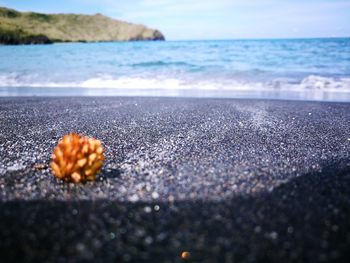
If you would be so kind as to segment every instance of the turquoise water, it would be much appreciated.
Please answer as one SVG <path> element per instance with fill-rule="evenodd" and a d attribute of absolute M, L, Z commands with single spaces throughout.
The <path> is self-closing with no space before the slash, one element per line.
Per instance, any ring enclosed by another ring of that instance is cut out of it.
<path fill-rule="evenodd" d="M 350 39 L 333 39 L 266 40 L 188 41 L 107 43 L 38 45 L 34 46 L 0 46 L 0 95 L 115 95 L 170 96 L 249 97 L 283 98 L 350 101 Z"/>

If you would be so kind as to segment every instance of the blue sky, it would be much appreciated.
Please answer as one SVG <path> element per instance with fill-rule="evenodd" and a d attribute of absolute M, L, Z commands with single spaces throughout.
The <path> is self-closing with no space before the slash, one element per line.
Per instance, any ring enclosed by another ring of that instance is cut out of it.
<path fill-rule="evenodd" d="M 84 13 L 89 14 L 102 13 L 111 17 L 137 23 L 141 23 L 162 31 L 169 40 L 190 39 L 219 39 L 252 38 L 289 38 L 312 37 L 329 37 L 350 36 L 350 0 L 59 0 L 55 1 L 47 0 L 0 0 L 0 5 L 17 9 L 23 11 L 32 11 L 52 13 Z"/>

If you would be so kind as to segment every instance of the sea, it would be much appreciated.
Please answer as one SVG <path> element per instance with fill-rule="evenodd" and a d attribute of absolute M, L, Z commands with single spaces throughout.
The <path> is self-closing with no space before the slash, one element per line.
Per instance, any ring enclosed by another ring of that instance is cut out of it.
<path fill-rule="evenodd" d="M 49 45 L 0 46 L 0 96 L 140 96 L 171 97 L 201 97 L 299 100 L 334 101 L 350 102 L 350 38 L 326 38 L 324 39 L 233 40 L 142 42 L 76 43 L 65 43 Z"/>

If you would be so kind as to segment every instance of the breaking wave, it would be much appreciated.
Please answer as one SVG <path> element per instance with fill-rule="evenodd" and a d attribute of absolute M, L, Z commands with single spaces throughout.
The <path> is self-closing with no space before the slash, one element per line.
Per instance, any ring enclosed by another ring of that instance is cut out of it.
<path fill-rule="evenodd" d="M 242 90 L 258 91 L 269 90 L 278 90 L 297 91 L 312 90 L 332 92 L 350 92 L 350 78 L 336 78 L 311 75 L 298 81 L 294 79 L 280 78 L 264 82 L 260 81 L 248 81 L 229 79 L 211 79 L 201 80 L 159 77 L 157 78 L 131 77 L 120 77 L 118 78 L 106 75 L 87 79 L 80 81 L 52 81 L 38 80 L 41 78 L 36 75 L 21 75 L 12 73 L 10 74 L 0 74 L 0 87 L 10 88 L 11 87 L 33 87 L 38 88 L 42 87 L 49 88 L 104 88 L 130 90 L 211 90 L 225 90 L 229 91 Z"/>

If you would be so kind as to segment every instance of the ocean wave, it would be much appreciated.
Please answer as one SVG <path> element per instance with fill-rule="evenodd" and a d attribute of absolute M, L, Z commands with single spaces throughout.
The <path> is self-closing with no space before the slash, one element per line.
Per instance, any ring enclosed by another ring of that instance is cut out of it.
<path fill-rule="evenodd" d="M 277 78 L 266 82 L 229 79 L 204 79 L 206 80 L 196 79 L 177 78 L 161 77 L 150 78 L 142 77 L 121 77 L 117 78 L 112 76 L 104 75 L 80 81 L 50 81 L 40 80 L 40 76 L 36 75 L 23 75 L 12 73 L 10 74 L 0 74 L 0 87 L 33 87 L 38 88 L 42 87 L 49 88 L 105 88 L 129 90 L 222 90 L 247 90 L 252 91 L 256 90 L 260 91 L 267 90 L 305 91 L 309 91 L 346 92 L 350 92 L 350 78 L 335 78 L 311 75 L 298 81 L 294 79 L 285 79 Z"/>
<path fill-rule="evenodd" d="M 316 89 L 337 90 L 341 90 L 345 89 L 346 90 L 350 89 L 350 78 L 341 78 L 340 80 L 336 80 L 332 78 L 326 77 L 316 76 L 312 75 L 302 80 L 300 84 L 301 88 L 306 89 Z"/>
<path fill-rule="evenodd" d="M 164 61 L 147 61 L 149 62 L 144 62 L 136 63 L 132 64 L 132 67 L 156 67 L 173 66 L 180 66 L 191 67 L 195 67 L 197 66 L 193 64 L 180 61 L 174 62 L 168 61 L 170 62 Z"/>

